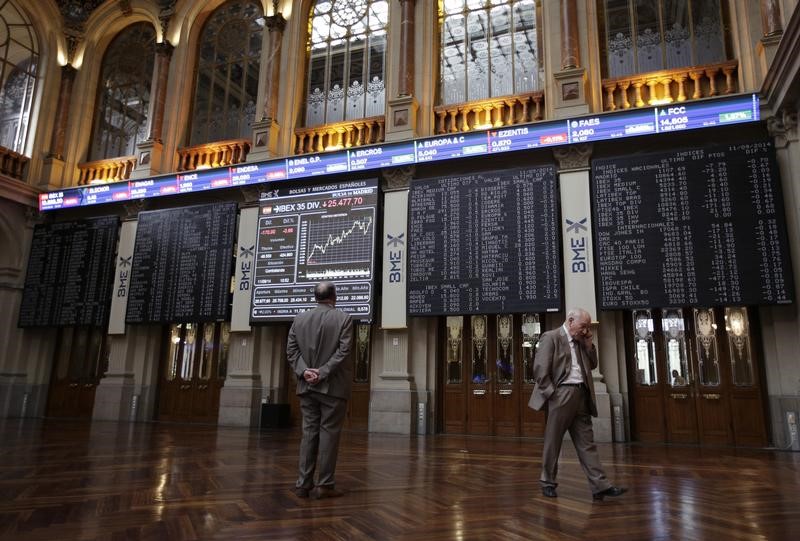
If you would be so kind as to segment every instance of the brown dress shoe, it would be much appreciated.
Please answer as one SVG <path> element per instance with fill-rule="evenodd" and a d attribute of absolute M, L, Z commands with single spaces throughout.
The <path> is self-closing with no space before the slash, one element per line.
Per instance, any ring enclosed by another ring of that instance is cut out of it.
<path fill-rule="evenodd" d="M 311 491 L 310 496 L 313 499 L 335 498 L 343 496 L 344 493 L 342 491 L 338 490 L 331 486 L 318 486 Z"/>
<path fill-rule="evenodd" d="M 301 487 L 296 487 L 292 490 L 296 496 L 300 498 L 308 498 L 310 493 L 310 489 L 309 488 Z"/>

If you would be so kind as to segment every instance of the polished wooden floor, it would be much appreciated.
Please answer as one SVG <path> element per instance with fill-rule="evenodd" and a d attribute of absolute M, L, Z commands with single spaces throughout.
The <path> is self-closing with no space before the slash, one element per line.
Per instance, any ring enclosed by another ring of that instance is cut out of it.
<path fill-rule="evenodd" d="M 298 434 L 294 432 L 253 432 L 243 429 L 167 424 L 133 424 L 0 420 L 0 538 L 18 540 L 74 540 L 205 539 L 238 540 L 304 539 L 523 540 L 535 539 L 680 540 L 800 540 L 800 454 L 767 450 L 599 444 L 600 455 L 613 482 L 630 488 L 630 492 L 617 500 L 594 503 L 570 443 L 566 443 L 561 461 L 559 497 L 553 500 L 541 497 L 538 482 L 541 441 L 444 436 L 411 437 L 354 433 L 344 434 L 336 484 L 348 492 L 343 498 L 315 501 L 298 498 L 290 492 L 295 476 Z"/>

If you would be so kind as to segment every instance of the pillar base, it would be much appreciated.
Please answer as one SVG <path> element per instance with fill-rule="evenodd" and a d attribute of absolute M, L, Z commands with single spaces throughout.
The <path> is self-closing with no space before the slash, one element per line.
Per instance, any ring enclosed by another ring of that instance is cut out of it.
<path fill-rule="evenodd" d="M 36 186 L 43 190 L 50 191 L 55 190 L 62 186 L 64 176 L 65 166 L 64 160 L 55 156 L 47 156 L 43 161 L 43 168 L 40 182 Z"/>
<path fill-rule="evenodd" d="M 417 432 L 417 411 L 418 405 L 417 392 L 412 390 L 407 391 L 401 390 L 373 389 L 370 396 L 369 432 L 379 432 L 409 435 Z"/>
<path fill-rule="evenodd" d="M 574 68 L 555 73 L 554 76 L 556 88 L 554 94 L 555 101 L 554 112 L 556 118 L 566 118 L 591 113 L 586 98 L 586 93 L 588 82 L 585 68 Z"/>
<path fill-rule="evenodd" d="M 271 118 L 252 123 L 252 131 L 253 137 L 250 151 L 246 160 L 248 163 L 266 160 L 277 156 L 277 149 L 280 126 Z"/>
<path fill-rule="evenodd" d="M 220 392 L 218 425 L 229 426 L 257 427 L 259 423 L 261 402 L 263 392 L 262 390 L 260 376 L 256 375 L 239 376 L 229 374 Z"/>
<path fill-rule="evenodd" d="M 387 107 L 386 122 L 385 141 L 388 142 L 412 139 L 417 137 L 416 127 L 417 125 L 417 111 L 419 106 L 416 99 L 412 96 L 402 96 L 387 101 Z"/>
<path fill-rule="evenodd" d="M 170 169 L 169 164 L 164 163 L 163 146 L 161 142 L 154 140 L 147 140 L 137 145 L 136 158 L 136 164 L 130 178 L 134 180 L 146 178 L 162 173 L 165 165 Z"/>
<path fill-rule="evenodd" d="M 138 396 L 134 406 L 135 386 L 133 374 L 123 374 L 121 375 L 107 375 L 101 380 L 96 389 L 92 419 L 95 420 L 124 421 L 136 421 L 138 417 Z"/>

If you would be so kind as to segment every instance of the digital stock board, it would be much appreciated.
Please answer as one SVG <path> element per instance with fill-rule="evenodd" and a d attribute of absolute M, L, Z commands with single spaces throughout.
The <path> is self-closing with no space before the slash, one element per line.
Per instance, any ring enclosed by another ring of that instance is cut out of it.
<path fill-rule="evenodd" d="M 127 306 L 126 323 L 157 323 L 183 321 L 204 322 L 224 320 L 229 316 L 231 273 L 237 209 L 236 202 L 200 205 L 139 213 Z"/>
<path fill-rule="evenodd" d="M 378 184 L 376 179 L 371 179 L 280 189 L 263 193 L 260 202 L 250 321 L 254 323 L 291 320 L 297 314 L 315 306 L 314 286 L 325 280 L 335 281 L 337 292 L 336 306 L 359 320 L 370 320 L 373 315 L 373 302 L 376 214 L 378 199 Z"/>
<path fill-rule="evenodd" d="M 758 98 L 754 93 L 653 107 L 633 109 L 489 130 L 450 134 L 439 136 L 273 160 L 251 164 L 195 171 L 120 182 L 71 188 L 40 194 L 39 209 L 43 211 L 139 199 L 200 192 L 231 187 L 305 178 L 413 164 L 419 164 L 506 152 L 601 141 L 758 121 L 760 117 Z"/>
<path fill-rule="evenodd" d="M 626 309 L 648 307 L 785 304 L 793 301 L 794 291 L 781 192 L 773 146 L 768 140 L 592 161 L 595 247 L 597 258 L 599 304 L 602 309 Z"/>
<path fill-rule="evenodd" d="M 115 215 L 90 219 L 37 225 L 34 230 L 18 322 L 19 327 L 81 325 L 102 326 L 107 323 L 112 294 L 114 257 L 118 234 L 119 220 Z"/>
<path fill-rule="evenodd" d="M 561 307 L 561 268 L 557 195 L 555 165 L 475 173 L 414 181 L 409 196 L 409 243 L 408 314 L 422 316 L 434 315 L 556 311 Z"/>

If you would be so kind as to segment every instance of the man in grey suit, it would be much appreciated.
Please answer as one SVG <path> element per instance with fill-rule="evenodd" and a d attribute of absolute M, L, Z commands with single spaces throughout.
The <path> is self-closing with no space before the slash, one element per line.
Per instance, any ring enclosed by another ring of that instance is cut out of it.
<path fill-rule="evenodd" d="M 336 292 L 333 282 L 323 281 L 315 287 L 316 307 L 296 316 L 289 332 L 287 348 L 288 361 L 297 378 L 297 393 L 300 398 L 303 427 L 299 461 L 299 474 L 294 491 L 298 497 L 326 498 L 341 496 L 342 492 L 336 489 L 334 479 L 341 430 L 352 385 L 352 369 L 350 355 L 353 336 L 351 319 L 349 315 L 335 308 Z M 315 487 L 314 476 L 319 465 L 318 480 Z"/>
<path fill-rule="evenodd" d="M 628 489 L 615 487 L 608 481 L 600 463 L 593 437 L 591 416 L 597 416 L 594 388 L 590 373 L 598 364 L 596 349 L 592 341 L 591 316 L 585 309 L 575 308 L 569 311 L 562 327 L 541 334 L 534 360 L 534 374 L 535 386 L 528 406 L 536 410 L 546 409 L 547 415 L 540 482 L 544 496 L 556 498 L 558 460 L 565 432 L 569 431 L 580 462 L 589 481 L 594 500 L 602 500 L 606 496 L 619 496 Z"/>

